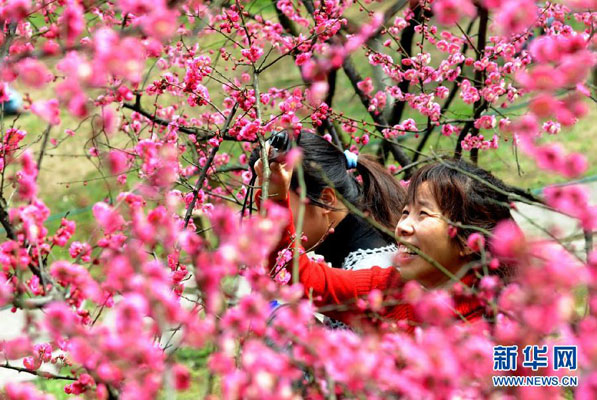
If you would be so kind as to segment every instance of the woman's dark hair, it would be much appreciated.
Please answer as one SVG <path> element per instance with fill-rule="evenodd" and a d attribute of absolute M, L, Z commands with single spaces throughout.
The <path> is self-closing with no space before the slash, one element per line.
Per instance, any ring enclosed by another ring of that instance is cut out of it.
<path fill-rule="evenodd" d="M 491 232 L 501 220 L 513 220 L 510 210 L 511 195 L 516 195 L 531 201 L 537 201 L 533 196 L 522 190 L 508 185 L 487 171 L 477 167 L 463 160 L 448 160 L 426 165 L 415 172 L 411 178 L 407 192 L 407 205 L 415 202 L 418 189 L 426 182 L 443 215 L 451 222 L 473 227 L 481 228 L 482 230 Z M 472 233 L 480 231 L 466 227 L 459 227 L 455 239 L 463 249 L 466 245 L 467 239 Z M 506 271 L 497 271 L 503 278 Z"/>
<path fill-rule="evenodd" d="M 401 209 L 404 205 L 406 191 L 390 173 L 371 156 L 367 155 L 358 155 L 356 169 L 362 180 L 361 186 L 349 171 L 346 156 L 341 150 L 320 136 L 302 131 L 297 142 L 303 151 L 303 164 L 304 177 L 307 190 L 306 197 L 314 204 L 324 208 L 329 207 L 319 201 L 323 188 L 332 187 L 346 200 L 362 211 L 369 211 L 371 216 L 381 224 L 394 230 Z M 294 173 L 291 182 L 291 189 L 296 190 L 299 186 L 298 177 Z"/>
<path fill-rule="evenodd" d="M 358 155 L 356 169 L 362 180 L 362 186 L 349 171 L 346 157 L 343 151 L 322 137 L 312 133 L 302 131 L 298 137 L 296 143 L 302 149 L 303 157 L 302 164 L 306 189 L 306 196 L 312 204 L 325 208 L 331 208 L 320 201 L 322 191 L 327 187 L 332 187 L 345 199 L 361 211 L 368 212 L 379 223 L 390 229 L 394 229 L 402 209 L 405 203 L 406 191 L 390 173 L 371 156 L 367 155 Z M 293 174 L 291 182 L 291 188 L 296 191 L 300 185 L 297 176 Z"/>
<path fill-rule="evenodd" d="M 519 189 L 507 185 L 487 171 L 462 160 L 447 160 L 426 165 L 415 172 L 410 180 L 407 193 L 407 204 L 414 204 L 417 192 L 422 183 L 427 182 L 430 190 L 443 214 L 452 222 L 479 228 L 491 232 L 500 220 L 512 219 L 510 211 L 510 195 L 514 194 L 531 200 L 530 195 Z M 463 247 L 469 235 L 477 231 L 473 228 L 459 228 L 456 238 Z"/>

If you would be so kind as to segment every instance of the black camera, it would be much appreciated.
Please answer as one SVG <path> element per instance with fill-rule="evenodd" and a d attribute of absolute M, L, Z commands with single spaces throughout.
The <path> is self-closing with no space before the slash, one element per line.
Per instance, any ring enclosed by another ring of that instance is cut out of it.
<path fill-rule="evenodd" d="M 272 134 L 265 143 L 269 144 L 269 156 L 268 158 L 269 162 L 281 161 L 284 156 L 292 148 L 292 139 L 286 130 Z M 260 147 L 256 147 L 251 153 L 249 157 L 249 166 L 253 174 L 246 194 L 243 203 L 241 214 L 241 220 L 248 205 L 249 213 L 252 213 L 253 192 L 256 176 L 254 168 L 255 164 L 260 157 Z"/>
<path fill-rule="evenodd" d="M 278 160 L 281 156 L 286 154 L 291 148 L 291 139 L 287 132 L 288 131 L 283 131 L 272 134 L 268 140 L 270 145 L 270 149 L 269 162 Z"/>
<path fill-rule="evenodd" d="M 266 143 L 269 144 L 269 155 L 268 160 L 269 162 L 280 161 L 282 157 L 291 149 L 292 144 L 292 140 L 287 131 L 281 131 L 271 135 L 267 140 Z M 254 166 L 257 161 L 260 157 L 260 148 L 256 147 L 252 152 L 249 158 L 249 165 L 254 172 Z"/>

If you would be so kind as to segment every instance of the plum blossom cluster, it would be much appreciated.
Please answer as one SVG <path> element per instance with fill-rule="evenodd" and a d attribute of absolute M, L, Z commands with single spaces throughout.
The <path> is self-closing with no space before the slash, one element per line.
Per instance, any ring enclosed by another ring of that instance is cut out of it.
<path fill-rule="evenodd" d="M 557 242 L 527 238 L 514 224 L 500 224 L 491 239 L 475 234 L 467 240 L 472 250 L 487 249 L 475 272 L 482 278 L 477 289 L 458 285 L 450 290 L 425 291 L 415 282 L 404 286 L 404 297 L 411 306 L 417 323 L 413 333 L 405 320 L 357 330 L 329 330 L 312 317 L 319 310 L 285 269 L 270 272 L 268 265 L 293 262 L 293 250 L 272 254 L 288 216 L 285 210 L 266 201 L 259 215 L 245 198 L 253 184 L 248 155 L 272 133 L 282 130 L 316 132 L 339 147 L 355 152 L 377 151 L 388 169 L 404 179 L 435 146 L 475 160 L 479 151 L 514 145 L 540 168 L 570 179 L 582 176 L 589 166 L 584 154 L 568 152 L 558 139 L 589 113 L 596 96 L 589 81 L 597 63 L 597 5 L 594 0 L 573 0 L 556 3 L 527 0 L 425 0 L 405 2 L 275 1 L 265 13 L 260 2 L 144 1 L 12 0 L 0 2 L 0 102 L 10 101 L 10 86 L 23 90 L 26 115 L 12 119 L 0 109 L 0 224 L 0 306 L 31 316 L 21 337 L 0 342 L 0 366 L 64 382 L 65 393 L 107 399 L 153 399 L 168 390 L 188 391 L 195 379 L 180 353 L 206 354 L 206 392 L 229 398 L 366 398 L 502 397 L 544 398 L 564 394 L 560 387 L 500 389 L 491 385 L 493 345 L 564 344 L 578 347 L 580 387 L 573 389 L 579 399 L 597 397 L 597 354 L 593 337 L 597 324 L 597 251 L 579 255 Z M 51 215 L 58 213 L 39 181 L 51 147 L 79 138 L 80 152 L 97 165 L 110 189 L 89 207 L 92 222 L 86 227 L 68 214 L 53 225 Z M 597 208 L 582 187 L 550 186 L 542 192 L 546 205 L 575 219 L 588 236 L 597 229 Z M 477 297 L 486 309 L 487 321 L 463 325 L 453 313 L 453 300 L 458 297 Z M 9 399 L 52 399 L 31 384 L 10 383 L 0 390 Z M 374 318 L 386 305 L 383 293 L 375 290 L 357 303 L 360 311 Z M 516 268 L 516 278 L 505 283 L 492 273 L 503 262 Z M 542 374 L 562 375 L 550 365 Z M 22 120 L 38 122 L 39 129 L 22 124 Z"/>
<path fill-rule="evenodd" d="M 462 141 L 462 146 L 463 150 L 469 151 L 474 148 L 479 149 L 496 149 L 499 145 L 498 138 L 497 136 L 493 136 L 492 140 L 484 140 L 484 135 L 474 136 L 470 135 L 472 134 L 468 134 Z"/>

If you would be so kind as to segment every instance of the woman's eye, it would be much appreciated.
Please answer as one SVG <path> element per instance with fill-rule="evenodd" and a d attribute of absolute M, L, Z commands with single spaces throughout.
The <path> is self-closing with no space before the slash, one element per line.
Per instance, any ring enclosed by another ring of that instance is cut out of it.
<path fill-rule="evenodd" d="M 405 216 L 409 214 L 408 210 L 403 210 L 402 213 L 403 216 Z"/>
<path fill-rule="evenodd" d="M 430 215 L 427 211 L 421 210 L 420 213 L 420 215 L 424 216 L 428 216 Z"/>

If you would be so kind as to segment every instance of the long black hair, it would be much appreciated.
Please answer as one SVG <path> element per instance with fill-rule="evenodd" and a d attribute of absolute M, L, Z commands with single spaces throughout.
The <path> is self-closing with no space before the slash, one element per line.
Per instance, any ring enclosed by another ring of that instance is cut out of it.
<path fill-rule="evenodd" d="M 361 178 L 363 184 L 359 183 L 354 174 L 350 172 L 347 158 L 342 150 L 322 137 L 302 130 L 295 143 L 302 149 L 303 155 L 302 164 L 307 192 L 306 196 L 312 204 L 325 208 L 331 208 L 320 201 L 322 191 L 327 187 L 332 187 L 347 201 L 363 212 L 369 213 L 375 220 L 393 231 L 405 202 L 406 191 L 390 173 L 370 155 L 359 155 L 356 164 L 356 171 Z M 298 190 L 299 182 L 297 175 L 293 173 L 291 181 L 291 189 Z M 254 149 L 248 162 L 253 166 L 259 156 L 258 149 Z"/>

